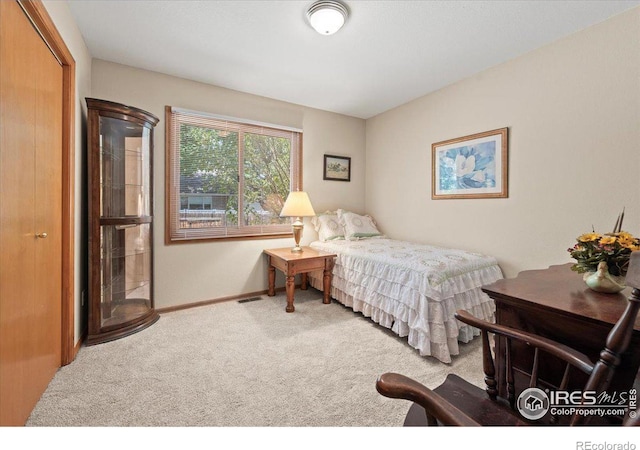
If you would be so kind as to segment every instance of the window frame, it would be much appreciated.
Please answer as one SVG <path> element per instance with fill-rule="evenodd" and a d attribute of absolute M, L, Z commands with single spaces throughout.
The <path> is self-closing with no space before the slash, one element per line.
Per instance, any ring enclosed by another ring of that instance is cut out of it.
<path fill-rule="evenodd" d="M 277 137 L 291 137 L 290 183 L 289 191 L 302 190 L 302 147 L 303 135 L 302 130 L 295 128 L 190 110 L 169 106 L 165 106 L 165 241 L 167 245 L 208 241 L 248 240 L 284 238 L 292 236 L 291 224 L 245 226 L 240 223 L 235 227 L 180 228 L 180 150 L 179 135 L 180 125 L 186 123 L 196 126 L 225 123 L 232 129 L 242 130 L 241 133 L 251 133 Z M 243 157 L 244 145 L 239 135 L 238 149 L 239 167 L 238 194 L 239 201 L 244 195 Z"/>

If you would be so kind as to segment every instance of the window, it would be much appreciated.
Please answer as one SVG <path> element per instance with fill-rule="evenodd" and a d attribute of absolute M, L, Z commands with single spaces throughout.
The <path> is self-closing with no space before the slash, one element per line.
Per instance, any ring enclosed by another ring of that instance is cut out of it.
<path fill-rule="evenodd" d="M 290 219 L 278 217 L 290 190 L 301 190 L 301 130 L 228 118 L 170 107 L 166 108 L 166 124 L 167 179 L 166 243 L 202 239 L 262 237 L 277 237 L 291 235 Z"/>

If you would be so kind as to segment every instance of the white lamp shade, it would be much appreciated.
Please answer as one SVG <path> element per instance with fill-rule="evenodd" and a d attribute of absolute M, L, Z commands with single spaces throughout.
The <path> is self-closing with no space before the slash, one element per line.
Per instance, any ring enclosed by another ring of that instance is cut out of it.
<path fill-rule="evenodd" d="M 317 32 L 323 35 L 331 35 L 338 31 L 345 23 L 348 13 L 345 6 L 338 2 L 329 0 L 330 1 L 317 1 L 310 7 L 307 13 L 307 17 L 310 24 Z"/>
<path fill-rule="evenodd" d="M 314 211 L 307 193 L 302 191 L 294 191 L 289 194 L 281 211 L 280 216 L 283 217 L 305 217 L 316 216 Z"/>

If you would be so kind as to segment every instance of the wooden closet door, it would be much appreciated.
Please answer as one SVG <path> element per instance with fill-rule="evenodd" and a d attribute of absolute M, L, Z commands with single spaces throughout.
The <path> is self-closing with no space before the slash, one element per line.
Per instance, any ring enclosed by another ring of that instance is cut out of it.
<path fill-rule="evenodd" d="M 0 425 L 23 425 L 61 363 L 61 246 L 62 216 L 61 206 L 62 128 L 62 68 L 16 2 L 0 0 Z"/>

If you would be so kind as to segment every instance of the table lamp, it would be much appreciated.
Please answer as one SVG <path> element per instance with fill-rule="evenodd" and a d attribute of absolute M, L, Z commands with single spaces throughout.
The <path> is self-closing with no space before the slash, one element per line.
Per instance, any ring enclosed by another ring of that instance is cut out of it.
<path fill-rule="evenodd" d="M 295 221 L 293 223 L 293 231 L 295 242 L 295 246 L 292 250 L 292 252 L 302 252 L 302 249 L 299 244 L 303 229 L 302 217 L 307 217 L 316 216 L 307 193 L 302 191 L 293 191 L 295 192 L 290 192 L 280 213 L 280 217 L 295 217 Z"/>

